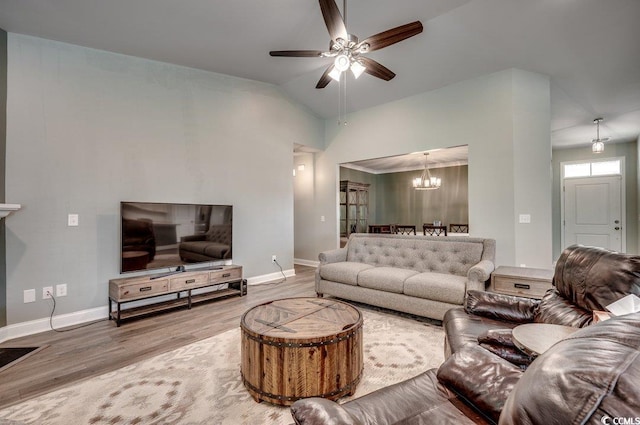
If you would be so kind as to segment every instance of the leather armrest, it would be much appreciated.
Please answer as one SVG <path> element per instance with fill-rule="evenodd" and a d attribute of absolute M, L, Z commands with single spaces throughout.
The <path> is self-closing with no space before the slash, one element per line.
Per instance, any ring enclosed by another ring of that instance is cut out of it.
<path fill-rule="evenodd" d="M 497 423 L 503 407 L 509 395 L 519 380 L 523 372 L 520 368 L 478 346 L 468 346 L 454 354 L 445 361 L 438 370 L 437 375 L 439 381 L 455 393 L 471 406 Z"/>
<path fill-rule="evenodd" d="M 487 317 L 494 319 L 518 323 L 528 323 L 534 321 L 536 307 L 540 304 L 540 300 L 482 291 L 469 290 L 467 293 L 465 308 L 466 313 Z"/>
<path fill-rule="evenodd" d="M 345 248 L 336 249 L 322 252 L 319 255 L 319 259 L 321 264 L 339 262 L 346 261 L 347 255 L 347 249 Z"/>
<path fill-rule="evenodd" d="M 291 407 L 291 413 L 296 424 L 299 425 L 320 425 L 324 424 L 339 425 L 363 425 L 358 419 L 354 417 L 341 406 L 338 403 L 322 398 L 313 397 L 299 400 L 293 403 Z"/>

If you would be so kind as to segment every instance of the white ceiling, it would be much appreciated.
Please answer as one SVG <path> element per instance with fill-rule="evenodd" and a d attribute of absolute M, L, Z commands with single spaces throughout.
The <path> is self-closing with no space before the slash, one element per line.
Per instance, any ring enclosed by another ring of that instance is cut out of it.
<path fill-rule="evenodd" d="M 347 29 L 361 38 L 419 19 L 424 25 L 424 33 L 368 55 L 397 73 L 396 79 L 386 82 L 365 74 L 359 80 L 348 83 L 347 107 L 353 111 L 438 88 L 470 78 L 513 67 L 549 75 L 551 80 L 552 143 L 556 147 L 586 145 L 595 136 L 594 117 L 604 117 L 600 135 L 620 142 L 637 140 L 640 130 L 640 0 L 348 0 Z M 192 67 L 279 85 L 290 96 L 324 118 L 335 116 L 338 94 L 335 82 L 321 90 L 313 88 L 331 59 L 269 57 L 269 50 L 326 49 L 330 40 L 316 0 L 0 0 L 0 27 L 8 31 Z"/>

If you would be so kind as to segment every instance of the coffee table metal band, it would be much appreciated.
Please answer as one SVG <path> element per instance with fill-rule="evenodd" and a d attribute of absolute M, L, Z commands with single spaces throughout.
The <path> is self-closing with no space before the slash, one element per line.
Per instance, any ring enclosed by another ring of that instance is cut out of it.
<path fill-rule="evenodd" d="M 262 338 L 249 334 L 245 334 L 246 337 L 261 344 L 272 346 L 280 347 L 303 348 L 314 347 L 318 347 L 325 346 L 338 343 L 349 339 L 353 337 L 361 331 L 361 327 L 359 327 L 353 331 L 347 334 L 324 341 L 314 342 L 303 342 L 305 343 L 287 342 L 274 341 L 267 339 Z"/>
<path fill-rule="evenodd" d="M 242 381 L 246 387 L 263 397 L 283 401 L 296 401 L 300 399 L 312 397 L 330 398 L 340 394 L 345 394 L 354 389 L 361 379 L 362 370 L 358 375 L 355 381 L 348 384 L 343 387 L 328 393 L 315 395 L 293 396 L 286 396 L 270 393 L 262 390 L 256 387 L 246 380 L 242 373 Z"/>

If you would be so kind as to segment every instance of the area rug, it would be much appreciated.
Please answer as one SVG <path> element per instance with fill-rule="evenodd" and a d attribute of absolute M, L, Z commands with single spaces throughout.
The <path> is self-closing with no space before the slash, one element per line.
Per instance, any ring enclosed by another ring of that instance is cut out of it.
<path fill-rule="evenodd" d="M 255 402 L 246 391 L 240 379 L 240 329 L 235 329 L 224 333 L 97 377 L 89 379 L 4 409 L 0 411 L 0 423 L 49 425 L 90 424 L 168 424 L 238 425 L 243 424 L 293 424 L 289 408 Z M 354 397 L 359 397 L 377 389 L 406 379 L 439 365 L 443 360 L 443 331 L 439 326 L 402 315 L 363 309 L 364 323 L 364 372 Z M 344 402 L 350 398 L 343 398 L 338 402 Z"/>

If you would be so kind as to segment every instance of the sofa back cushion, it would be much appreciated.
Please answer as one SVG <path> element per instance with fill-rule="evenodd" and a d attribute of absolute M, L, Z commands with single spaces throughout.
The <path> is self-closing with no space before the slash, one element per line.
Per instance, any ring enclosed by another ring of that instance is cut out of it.
<path fill-rule="evenodd" d="M 206 235 L 206 240 L 210 242 L 215 242 L 223 244 L 230 245 L 231 243 L 232 228 L 230 224 L 223 224 L 221 225 L 211 225 Z"/>
<path fill-rule="evenodd" d="M 570 303 L 590 312 L 594 310 L 604 310 L 606 305 L 610 304 L 631 293 L 640 296 L 640 256 L 616 253 L 602 248 L 573 245 L 565 249 L 557 261 L 553 281 L 559 295 Z"/>
<path fill-rule="evenodd" d="M 540 323 L 545 323 L 576 327 L 583 327 L 591 324 L 593 319 L 592 311 L 588 311 L 570 302 L 566 299 L 559 295 L 558 290 L 554 289 L 548 291 L 535 309 L 534 321 Z"/>
<path fill-rule="evenodd" d="M 582 329 L 556 344 L 536 359 L 522 376 L 506 401 L 499 420 L 500 425 L 541 424 L 613 424 L 615 418 L 631 418 L 631 424 L 640 412 L 640 313 L 616 317 Z"/>
<path fill-rule="evenodd" d="M 405 235 L 363 234 L 352 234 L 347 245 L 347 261 L 364 263 L 376 266 L 384 266 L 409 269 L 421 272 L 432 272 L 465 276 L 471 267 L 484 259 L 494 260 L 495 253 L 484 249 L 485 241 L 488 245 L 492 241 L 479 238 L 452 238 Z"/>

